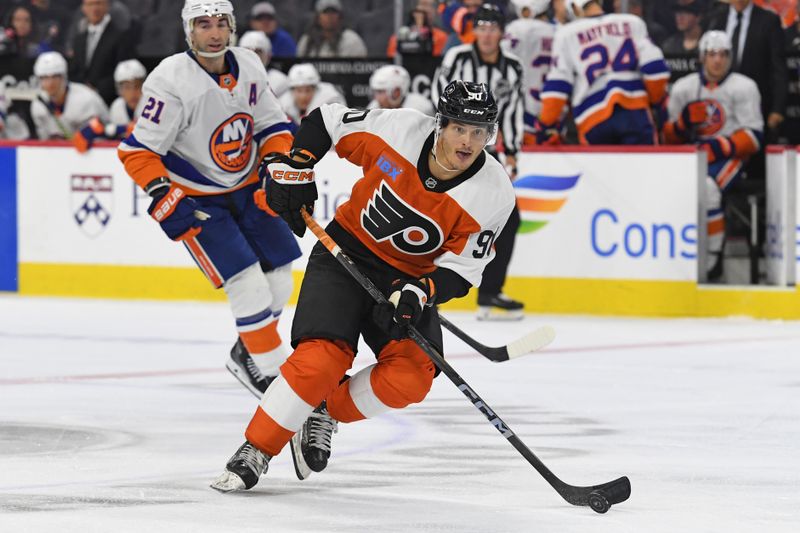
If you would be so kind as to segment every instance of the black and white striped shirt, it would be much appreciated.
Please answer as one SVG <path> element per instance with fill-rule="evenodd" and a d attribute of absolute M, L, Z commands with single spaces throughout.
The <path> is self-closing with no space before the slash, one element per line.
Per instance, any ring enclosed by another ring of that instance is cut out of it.
<path fill-rule="evenodd" d="M 514 154 L 520 149 L 523 135 L 523 100 L 521 90 L 522 69 L 519 59 L 501 49 L 498 61 L 493 64 L 482 62 L 475 44 L 464 44 L 452 48 L 446 53 L 439 68 L 435 74 L 432 89 L 432 98 L 435 106 L 446 85 L 453 80 L 461 80 L 487 84 L 495 97 L 499 110 L 499 128 L 502 135 L 504 148 L 507 153 Z"/>

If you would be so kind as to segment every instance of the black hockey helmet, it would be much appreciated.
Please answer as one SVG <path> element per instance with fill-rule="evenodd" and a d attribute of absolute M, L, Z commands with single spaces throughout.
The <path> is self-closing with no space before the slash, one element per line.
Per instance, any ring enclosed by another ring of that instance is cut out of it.
<path fill-rule="evenodd" d="M 473 17 L 474 27 L 476 27 L 481 24 L 497 24 L 502 30 L 505 26 L 505 17 L 502 11 L 496 5 L 488 3 L 484 3 L 479 8 Z"/>
<path fill-rule="evenodd" d="M 496 124 L 498 116 L 498 107 L 494 97 L 486 84 L 459 80 L 455 80 L 448 84 L 440 96 L 437 108 L 438 114 L 449 119 L 472 124 Z"/>

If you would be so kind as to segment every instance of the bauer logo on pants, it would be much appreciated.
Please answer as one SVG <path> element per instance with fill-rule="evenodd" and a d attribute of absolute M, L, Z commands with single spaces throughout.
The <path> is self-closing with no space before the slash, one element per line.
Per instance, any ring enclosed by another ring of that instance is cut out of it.
<path fill-rule="evenodd" d="M 361 223 L 366 232 L 378 242 L 390 239 L 393 246 L 402 252 L 413 255 L 423 255 L 433 252 L 443 244 L 443 232 L 436 223 L 403 201 L 388 185 L 385 181 L 381 181 L 380 186 L 375 192 L 372 199 L 361 213 Z"/>
<path fill-rule="evenodd" d="M 111 219 L 113 208 L 113 178 L 109 175 L 77 175 L 73 174 L 70 178 L 71 182 L 71 201 L 74 219 L 80 229 L 88 236 L 92 238 L 97 237 L 106 227 Z"/>

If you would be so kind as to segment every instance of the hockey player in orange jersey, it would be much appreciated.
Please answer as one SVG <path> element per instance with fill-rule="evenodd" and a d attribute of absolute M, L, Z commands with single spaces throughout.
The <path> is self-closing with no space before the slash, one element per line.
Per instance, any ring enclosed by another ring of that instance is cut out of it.
<path fill-rule="evenodd" d="M 483 269 L 493 257 L 493 243 L 515 204 L 514 191 L 503 166 L 483 150 L 496 136 L 498 107 L 485 84 L 453 81 L 442 91 L 435 119 L 411 109 L 350 110 L 338 104 L 324 105 L 310 114 L 299 127 L 290 156 L 276 155 L 264 169 L 266 206 L 282 215 L 299 236 L 306 228 L 299 209 L 312 208 L 317 196 L 312 166 L 333 145 L 338 155 L 363 168 L 364 177 L 355 183 L 350 200 L 339 207 L 326 231 L 393 303 L 378 305 L 320 243 L 312 251 L 301 290 L 292 329 L 292 346 L 296 348 L 266 392 L 245 433 L 247 440 L 228 461 L 225 471 L 211 486 L 222 492 L 251 488 L 296 432 L 300 438 L 292 439 L 291 453 L 302 456 L 311 470 L 319 471 L 326 467 L 331 448 L 331 435 L 338 422 L 355 422 L 423 401 L 430 389 L 436 370 L 428 356 L 406 336 L 408 324 L 412 324 L 441 351 L 441 331 L 435 304 L 464 296 L 470 287 L 479 285 Z M 360 335 L 377 356 L 377 362 L 348 379 L 345 374 L 353 363 Z"/>

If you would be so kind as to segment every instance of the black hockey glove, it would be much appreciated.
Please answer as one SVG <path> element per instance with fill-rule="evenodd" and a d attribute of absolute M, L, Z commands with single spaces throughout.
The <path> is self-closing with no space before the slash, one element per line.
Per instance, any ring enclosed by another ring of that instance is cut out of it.
<path fill-rule="evenodd" d="M 318 197 L 313 168 L 315 162 L 312 156 L 303 162 L 281 153 L 270 153 L 261 161 L 258 171 L 264 193 L 266 206 L 256 195 L 256 203 L 266 211 L 279 216 L 285 220 L 293 232 L 300 238 L 305 234 L 306 226 L 301 214 L 301 208 L 305 208 L 308 213 L 312 215 L 314 203 Z"/>
<path fill-rule="evenodd" d="M 389 301 L 375 306 L 373 310 L 373 321 L 392 338 L 396 340 L 407 337 L 408 325 L 417 325 L 426 307 L 433 305 L 435 298 L 435 293 L 432 281 L 428 277 L 420 279 L 395 280 L 392 284 Z"/>

